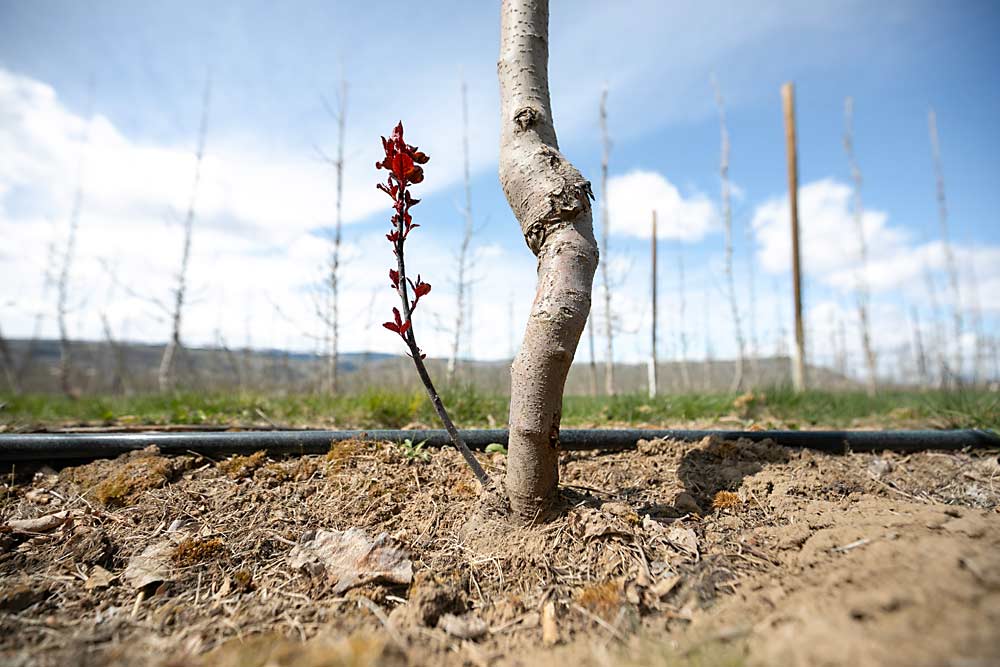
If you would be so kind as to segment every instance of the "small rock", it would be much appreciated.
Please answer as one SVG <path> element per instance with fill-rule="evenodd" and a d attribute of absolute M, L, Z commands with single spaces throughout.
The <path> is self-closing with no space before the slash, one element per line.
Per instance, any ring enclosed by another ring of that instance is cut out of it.
<path fill-rule="evenodd" d="M 543 606 L 541 616 L 542 635 L 543 643 L 550 645 L 556 644 L 559 640 L 559 634 L 556 619 L 556 610 L 554 601 L 550 600 Z"/>
<path fill-rule="evenodd" d="M 870 475 L 876 479 L 879 479 L 885 475 L 893 471 L 894 467 L 891 461 L 881 457 L 874 457 L 869 463 L 867 468 Z"/>

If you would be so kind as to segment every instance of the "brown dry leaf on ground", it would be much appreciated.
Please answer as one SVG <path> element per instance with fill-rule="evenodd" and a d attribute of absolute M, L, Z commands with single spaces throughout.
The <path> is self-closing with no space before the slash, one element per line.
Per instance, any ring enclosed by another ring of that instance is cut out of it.
<path fill-rule="evenodd" d="M 304 533 L 297 544 L 288 555 L 288 565 L 294 570 L 303 570 L 315 577 L 327 577 L 334 586 L 333 593 L 340 594 L 351 588 L 376 581 L 384 581 L 396 584 L 410 584 L 413 576 L 412 563 L 405 550 L 395 545 L 386 533 L 380 534 L 372 541 L 363 530 L 353 527 L 343 531 L 321 529 Z"/>
<path fill-rule="evenodd" d="M 822 665 L 997 664 L 1000 660 L 1000 466 L 995 452 L 831 455 L 781 449 L 772 443 L 728 442 L 710 438 L 698 443 L 645 441 L 636 452 L 566 452 L 561 461 L 564 515 L 540 527 L 512 526 L 462 490 L 470 477 L 455 451 L 442 450 L 415 464 L 391 444 L 354 442 L 331 455 L 257 461 L 234 477 L 227 465 L 192 456 L 166 458 L 147 452 L 31 478 L 0 500 L 0 526 L 69 511 L 74 518 L 46 533 L 22 533 L 0 550 L 0 663 L 15 665 L 123 665 L 130 667 L 196 665 L 550 665 Z M 319 530 L 344 535 L 353 531 L 380 538 L 359 540 L 361 554 L 381 538 L 411 566 L 412 582 L 369 580 L 342 594 L 324 567 L 318 579 L 289 564 L 308 545 L 319 564 Z M 97 502 L 92 489 L 106 480 L 131 480 L 121 504 Z M 496 477 L 504 459 L 482 457 Z M 135 585 L 145 581 L 147 597 L 137 604 Z"/>
<path fill-rule="evenodd" d="M 148 546 L 140 553 L 131 558 L 122 574 L 122 579 L 135 589 L 141 589 L 170 580 L 172 570 L 171 561 L 177 546 L 173 540 L 166 538 Z"/>

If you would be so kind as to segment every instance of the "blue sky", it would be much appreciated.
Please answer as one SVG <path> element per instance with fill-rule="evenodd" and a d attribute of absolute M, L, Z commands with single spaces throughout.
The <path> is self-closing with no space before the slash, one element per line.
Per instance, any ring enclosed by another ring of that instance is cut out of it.
<path fill-rule="evenodd" d="M 156 308 L 108 279 L 111 264 L 120 282 L 160 300 L 168 294 L 180 252 L 180 218 L 190 191 L 201 90 L 210 70 L 213 83 L 207 154 L 191 271 L 196 296 L 183 333 L 188 342 L 315 349 L 321 328 L 315 316 L 316 293 L 335 201 L 332 172 L 315 150 L 333 151 L 335 126 L 321 102 L 344 76 L 349 83 L 346 191 L 346 350 L 398 351 L 398 342 L 377 326 L 394 298 L 381 276 L 392 256 L 381 237 L 388 211 L 374 187 L 378 137 L 402 117 L 410 139 L 432 155 L 410 261 L 436 286 L 422 325 L 423 347 L 433 356 L 446 354 L 454 307 L 451 260 L 460 240 L 461 162 L 460 81 L 469 83 L 473 209 L 479 224 L 473 328 L 465 353 L 481 359 L 506 357 L 521 331 L 533 293 L 534 265 L 498 185 L 497 9 L 495 3 L 213 2 L 0 2 L 0 148 L 0 321 L 7 336 L 29 336 L 39 313 L 46 333 L 54 334 L 54 293 L 43 288 L 47 249 L 64 232 L 80 154 L 86 162 L 80 248 L 75 263 L 73 329 L 82 337 L 99 338 L 102 311 L 124 337 L 157 342 L 169 333 Z M 722 237 L 719 215 L 719 125 L 709 76 L 715 73 L 726 101 L 732 148 L 737 275 L 744 319 L 749 319 L 749 275 L 753 263 L 758 348 L 772 353 L 790 329 L 787 243 L 781 202 L 787 195 L 779 88 L 788 79 L 797 85 L 807 303 L 814 361 L 830 363 L 832 335 L 843 326 L 851 359 L 859 360 L 852 286 L 857 269 L 851 230 L 849 172 L 842 144 L 844 97 L 855 97 L 855 147 L 864 178 L 865 221 L 873 256 L 868 268 L 876 340 L 885 373 L 893 373 L 911 333 L 901 323 L 916 306 L 929 338 L 937 334 L 923 275 L 929 270 L 938 282 L 942 327 L 949 308 L 926 122 L 929 107 L 937 109 L 953 240 L 963 274 L 962 307 L 970 324 L 962 347 L 973 347 L 973 307 L 982 310 L 982 336 L 996 335 L 1000 302 L 1000 127 L 1000 85 L 995 74 L 1000 8 L 990 2 L 555 2 L 551 16 L 550 75 L 556 124 L 563 150 L 596 185 L 599 178 L 598 98 L 609 87 L 612 238 L 608 257 L 615 279 L 618 358 L 634 360 L 648 355 L 648 217 L 654 207 L 661 217 L 663 356 L 678 354 L 676 256 L 683 253 L 688 272 L 685 327 L 692 357 L 703 355 L 707 341 L 717 356 L 732 356 L 734 343 L 721 281 Z M 91 78 L 94 82 L 90 142 L 82 147 Z M 975 296 L 969 266 L 979 278 Z"/>

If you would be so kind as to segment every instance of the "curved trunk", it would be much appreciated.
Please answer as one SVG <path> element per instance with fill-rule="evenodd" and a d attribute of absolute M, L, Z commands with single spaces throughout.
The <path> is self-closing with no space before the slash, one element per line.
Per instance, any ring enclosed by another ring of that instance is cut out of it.
<path fill-rule="evenodd" d="M 504 0 L 501 11 L 501 49 L 498 67 L 501 95 L 500 181 L 528 245 L 538 258 L 538 285 L 521 347 L 511 369 L 510 437 L 506 488 L 513 512 L 524 520 L 543 519 L 556 495 L 562 395 L 566 377 L 590 311 L 593 278 L 599 258 L 592 225 L 591 186 L 559 151 L 552 119 L 547 78 L 548 46 L 548 0 Z"/>

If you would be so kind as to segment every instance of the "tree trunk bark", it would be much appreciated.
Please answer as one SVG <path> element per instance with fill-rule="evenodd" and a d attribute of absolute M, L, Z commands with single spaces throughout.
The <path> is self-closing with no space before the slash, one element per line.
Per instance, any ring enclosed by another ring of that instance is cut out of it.
<path fill-rule="evenodd" d="M 501 9 L 501 47 L 498 70 L 501 93 L 501 139 L 499 168 L 501 184 L 528 245 L 538 259 L 537 287 L 522 346 L 511 368 L 510 436 L 506 489 L 514 515 L 530 522 L 544 518 L 555 499 L 558 481 L 559 428 L 565 380 L 589 314 L 593 281 L 599 254 L 592 227 L 591 186 L 559 151 L 552 118 L 547 75 L 548 53 L 548 0 L 504 0 Z"/>

